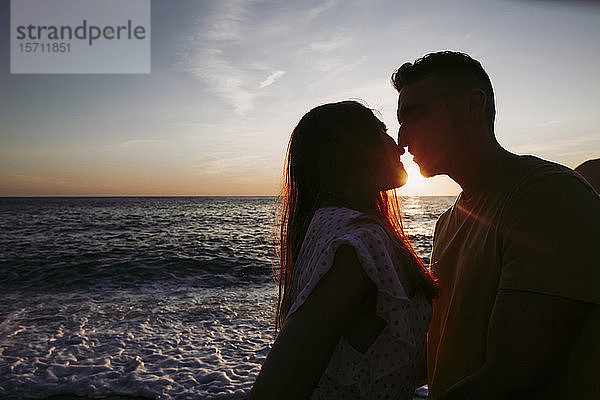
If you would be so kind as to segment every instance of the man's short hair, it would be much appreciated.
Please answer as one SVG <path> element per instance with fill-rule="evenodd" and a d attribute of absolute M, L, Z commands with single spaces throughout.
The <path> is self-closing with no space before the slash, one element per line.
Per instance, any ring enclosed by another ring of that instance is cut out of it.
<path fill-rule="evenodd" d="M 485 93 L 487 98 L 486 105 L 486 113 L 488 117 L 490 126 L 493 131 L 493 127 L 495 116 L 495 107 L 494 94 L 490 79 L 488 75 L 479 62 L 468 55 L 464 53 L 451 51 L 442 51 L 427 54 L 423 57 L 419 58 L 413 63 L 408 62 L 404 64 L 396 71 L 392 75 L 392 83 L 398 92 L 406 85 L 433 76 L 443 79 L 448 78 L 462 78 L 479 88 Z"/>

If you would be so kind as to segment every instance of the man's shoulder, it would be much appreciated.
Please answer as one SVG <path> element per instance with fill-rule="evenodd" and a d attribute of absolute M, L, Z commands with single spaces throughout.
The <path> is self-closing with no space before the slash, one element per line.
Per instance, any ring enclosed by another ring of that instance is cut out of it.
<path fill-rule="evenodd" d="M 530 179 L 537 179 L 552 176 L 559 176 L 564 174 L 576 176 L 573 170 L 561 164 L 531 155 L 524 155 L 518 157 L 517 161 L 518 165 L 517 171 L 523 178 Z"/>
<path fill-rule="evenodd" d="M 580 198 L 594 199 L 598 197 L 589 183 L 573 170 L 563 165 L 533 156 L 521 156 L 519 160 L 518 179 L 512 189 L 508 200 L 518 201 L 555 202 L 563 203 L 566 201 L 573 203 L 578 202 Z"/>
<path fill-rule="evenodd" d="M 453 218 L 455 214 L 455 209 L 460 198 L 460 194 L 459 194 L 452 205 L 445 210 L 441 214 L 436 221 L 434 231 L 434 242 L 438 240 L 448 229 L 448 225 Z"/>
<path fill-rule="evenodd" d="M 447 219 L 450 218 L 451 215 L 456 204 L 456 199 L 455 202 L 443 211 L 438 218 L 437 223 L 438 223 Z"/>
<path fill-rule="evenodd" d="M 585 179 L 568 167 L 535 157 L 530 156 L 523 162 L 527 164 L 518 181 L 511 189 L 506 198 L 500 219 L 501 231 L 514 230 L 520 230 L 523 235 L 525 231 L 531 236 L 546 237 L 552 226 L 554 236 L 558 237 L 565 232 L 569 232 L 574 237 L 585 231 L 586 235 L 597 238 L 599 233 L 600 223 L 600 197 Z"/>
<path fill-rule="evenodd" d="M 597 281 L 598 271 L 596 267 L 600 249 L 597 244 L 600 240 L 600 197 L 583 178 L 572 170 L 559 164 L 535 158 L 518 183 L 513 188 L 510 197 L 503 212 L 498 229 L 503 262 L 500 287 L 504 289 L 525 290 L 538 293 L 592 302 L 598 301 Z"/>

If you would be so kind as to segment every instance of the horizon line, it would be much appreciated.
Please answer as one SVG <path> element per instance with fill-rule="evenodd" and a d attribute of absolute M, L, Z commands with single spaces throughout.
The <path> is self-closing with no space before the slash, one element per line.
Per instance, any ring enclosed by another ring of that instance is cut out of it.
<path fill-rule="evenodd" d="M 21 198 L 125 198 L 129 197 L 134 198 L 138 198 L 142 197 L 153 198 L 162 197 L 160 198 L 181 197 L 266 197 L 275 198 L 279 195 L 266 195 L 261 195 L 23 195 L 14 195 L 0 196 L 0 199 Z M 458 195 L 442 194 L 425 194 L 421 195 L 401 195 L 398 197 L 455 197 Z"/>

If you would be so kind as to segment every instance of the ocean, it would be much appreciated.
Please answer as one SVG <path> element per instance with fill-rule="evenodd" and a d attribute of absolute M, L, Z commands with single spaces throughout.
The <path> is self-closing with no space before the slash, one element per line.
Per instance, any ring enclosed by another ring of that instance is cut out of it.
<path fill-rule="evenodd" d="M 275 220 L 275 199 L 271 197 L 70 197 L 66 198 L 0 198 L 0 399 L 76 399 L 99 398 L 122 399 L 242 399 L 247 396 L 272 343 L 276 290 L 271 271 L 275 261 L 273 239 Z M 453 201 L 455 197 L 403 197 L 402 202 L 405 230 L 419 255 L 428 262 L 435 220 Z"/>

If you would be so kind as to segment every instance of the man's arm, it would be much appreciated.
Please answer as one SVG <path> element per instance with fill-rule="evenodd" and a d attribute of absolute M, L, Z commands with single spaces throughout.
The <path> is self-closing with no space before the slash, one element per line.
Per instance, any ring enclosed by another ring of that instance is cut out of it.
<path fill-rule="evenodd" d="M 438 399 L 440 400 L 469 399 L 525 399 L 542 390 L 555 372 L 565 360 L 590 312 L 593 305 L 581 301 L 519 290 L 499 290 L 488 326 L 487 353 L 486 361 L 481 369 L 457 383 Z"/>
<path fill-rule="evenodd" d="M 362 268 L 353 247 L 343 244 L 336 253 L 332 267 L 323 277 L 301 307 L 286 321 L 269 354 L 264 363 L 250 395 L 250 399 L 308 399 L 311 395 L 325 369 L 338 342 L 353 313 L 369 293 L 376 289 Z"/>

